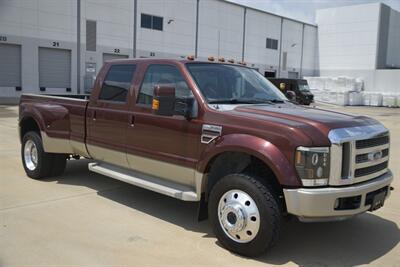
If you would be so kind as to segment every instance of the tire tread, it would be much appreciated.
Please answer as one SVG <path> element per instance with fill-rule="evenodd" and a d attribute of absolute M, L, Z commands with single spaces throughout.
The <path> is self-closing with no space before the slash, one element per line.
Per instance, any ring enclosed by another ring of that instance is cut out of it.
<path fill-rule="evenodd" d="M 277 196 L 273 191 L 273 187 L 264 182 L 261 182 L 261 178 L 243 173 L 237 173 L 233 174 L 230 174 L 220 179 L 214 186 L 210 193 L 209 216 L 213 225 L 214 231 L 218 237 L 219 236 L 218 232 L 222 231 L 217 218 L 215 218 L 212 209 L 215 205 L 216 196 L 213 196 L 220 188 L 229 183 L 227 183 L 232 176 L 248 182 L 262 195 L 262 205 L 266 205 L 272 226 L 272 231 L 269 240 L 260 240 L 256 237 L 255 239 L 248 243 L 241 244 L 232 242 L 235 242 L 231 240 L 225 234 L 224 238 L 219 238 L 219 240 L 225 247 L 234 252 L 249 257 L 253 257 L 258 256 L 266 251 L 275 245 L 279 237 L 281 217 L 281 212 Z M 252 242 L 258 242 L 256 244 Z"/>
<path fill-rule="evenodd" d="M 64 154 L 48 153 L 44 151 L 42 140 L 39 134 L 34 131 L 30 131 L 25 134 L 22 139 L 21 150 L 21 155 L 23 163 L 23 166 L 27 175 L 31 178 L 36 179 L 41 179 L 54 176 L 61 175 L 64 171 L 66 164 L 66 155 Z M 35 170 L 30 170 L 25 166 L 24 157 L 24 150 L 25 142 L 30 139 L 35 143 L 38 153 L 38 164 Z"/>

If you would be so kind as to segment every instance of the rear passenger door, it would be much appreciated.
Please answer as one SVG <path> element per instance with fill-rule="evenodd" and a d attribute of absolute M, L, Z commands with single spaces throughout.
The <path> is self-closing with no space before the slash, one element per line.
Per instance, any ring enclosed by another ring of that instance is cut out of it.
<path fill-rule="evenodd" d="M 106 72 L 105 79 L 98 84 L 99 90 L 95 90 L 88 107 L 87 116 L 87 147 L 90 155 L 96 160 L 117 165 L 123 167 L 128 167 L 126 156 L 126 144 L 127 128 L 133 119 L 132 115 L 128 112 L 128 108 L 132 101 L 133 88 L 132 87 L 136 65 L 132 64 L 114 64 L 109 66 Z"/>

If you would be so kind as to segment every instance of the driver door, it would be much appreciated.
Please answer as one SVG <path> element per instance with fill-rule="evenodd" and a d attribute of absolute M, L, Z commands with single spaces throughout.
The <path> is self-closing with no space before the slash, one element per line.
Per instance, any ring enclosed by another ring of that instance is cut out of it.
<path fill-rule="evenodd" d="M 145 66 L 145 72 L 143 80 L 139 87 L 139 91 L 136 103 L 132 110 L 135 117 L 135 122 L 134 127 L 129 127 L 127 134 L 127 158 L 130 169 L 171 181 L 177 183 L 190 186 L 194 186 L 194 175 L 197 162 L 201 127 L 202 124 L 197 119 L 187 120 L 184 116 L 177 115 L 166 117 L 153 114 L 151 108 L 154 86 L 158 84 L 172 84 L 176 90 L 176 97 L 188 97 L 193 95 L 186 81 L 177 66 L 170 64 L 149 64 Z"/>

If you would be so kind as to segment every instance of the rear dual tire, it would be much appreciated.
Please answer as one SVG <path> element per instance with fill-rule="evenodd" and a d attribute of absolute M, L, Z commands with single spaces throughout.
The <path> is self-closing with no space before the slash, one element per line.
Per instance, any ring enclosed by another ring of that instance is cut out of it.
<path fill-rule="evenodd" d="M 39 134 L 32 131 L 25 134 L 22 139 L 21 152 L 21 156 L 24 169 L 27 175 L 31 178 L 36 179 L 40 179 L 48 177 L 59 176 L 64 172 L 66 166 L 66 162 L 67 156 L 64 154 L 48 153 L 44 152 L 42 140 Z"/>
<path fill-rule="evenodd" d="M 238 254 L 249 257 L 253 257 L 261 255 L 274 245 L 279 236 L 281 215 L 280 208 L 277 200 L 272 190 L 262 183 L 257 178 L 244 174 L 232 174 L 224 177 L 215 184 L 210 194 L 208 209 L 210 220 L 215 234 L 220 243 L 226 248 L 231 251 Z"/>

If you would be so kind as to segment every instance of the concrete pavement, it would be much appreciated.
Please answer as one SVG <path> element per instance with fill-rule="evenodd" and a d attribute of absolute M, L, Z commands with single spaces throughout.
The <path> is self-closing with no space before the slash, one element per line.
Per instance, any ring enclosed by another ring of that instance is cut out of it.
<path fill-rule="evenodd" d="M 183 202 L 87 171 L 87 160 L 69 162 L 65 174 L 60 177 L 40 181 L 32 180 L 25 175 L 20 158 L 20 146 L 17 133 L 17 107 L 0 106 L 0 266 L 178 266 L 263 266 L 267 265 L 310 266 L 349 266 L 370 264 L 374 266 L 400 266 L 400 192 L 400 109 L 353 107 L 326 107 L 333 110 L 372 116 L 385 124 L 391 131 L 391 143 L 390 166 L 396 177 L 393 185 L 396 189 L 383 208 L 373 213 L 367 213 L 345 222 L 304 224 L 296 221 L 286 221 L 282 228 L 282 235 L 278 243 L 268 254 L 256 259 L 248 259 L 233 254 L 221 247 L 216 240 L 207 221 L 198 223 L 196 219 L 196 204 Z"/>

